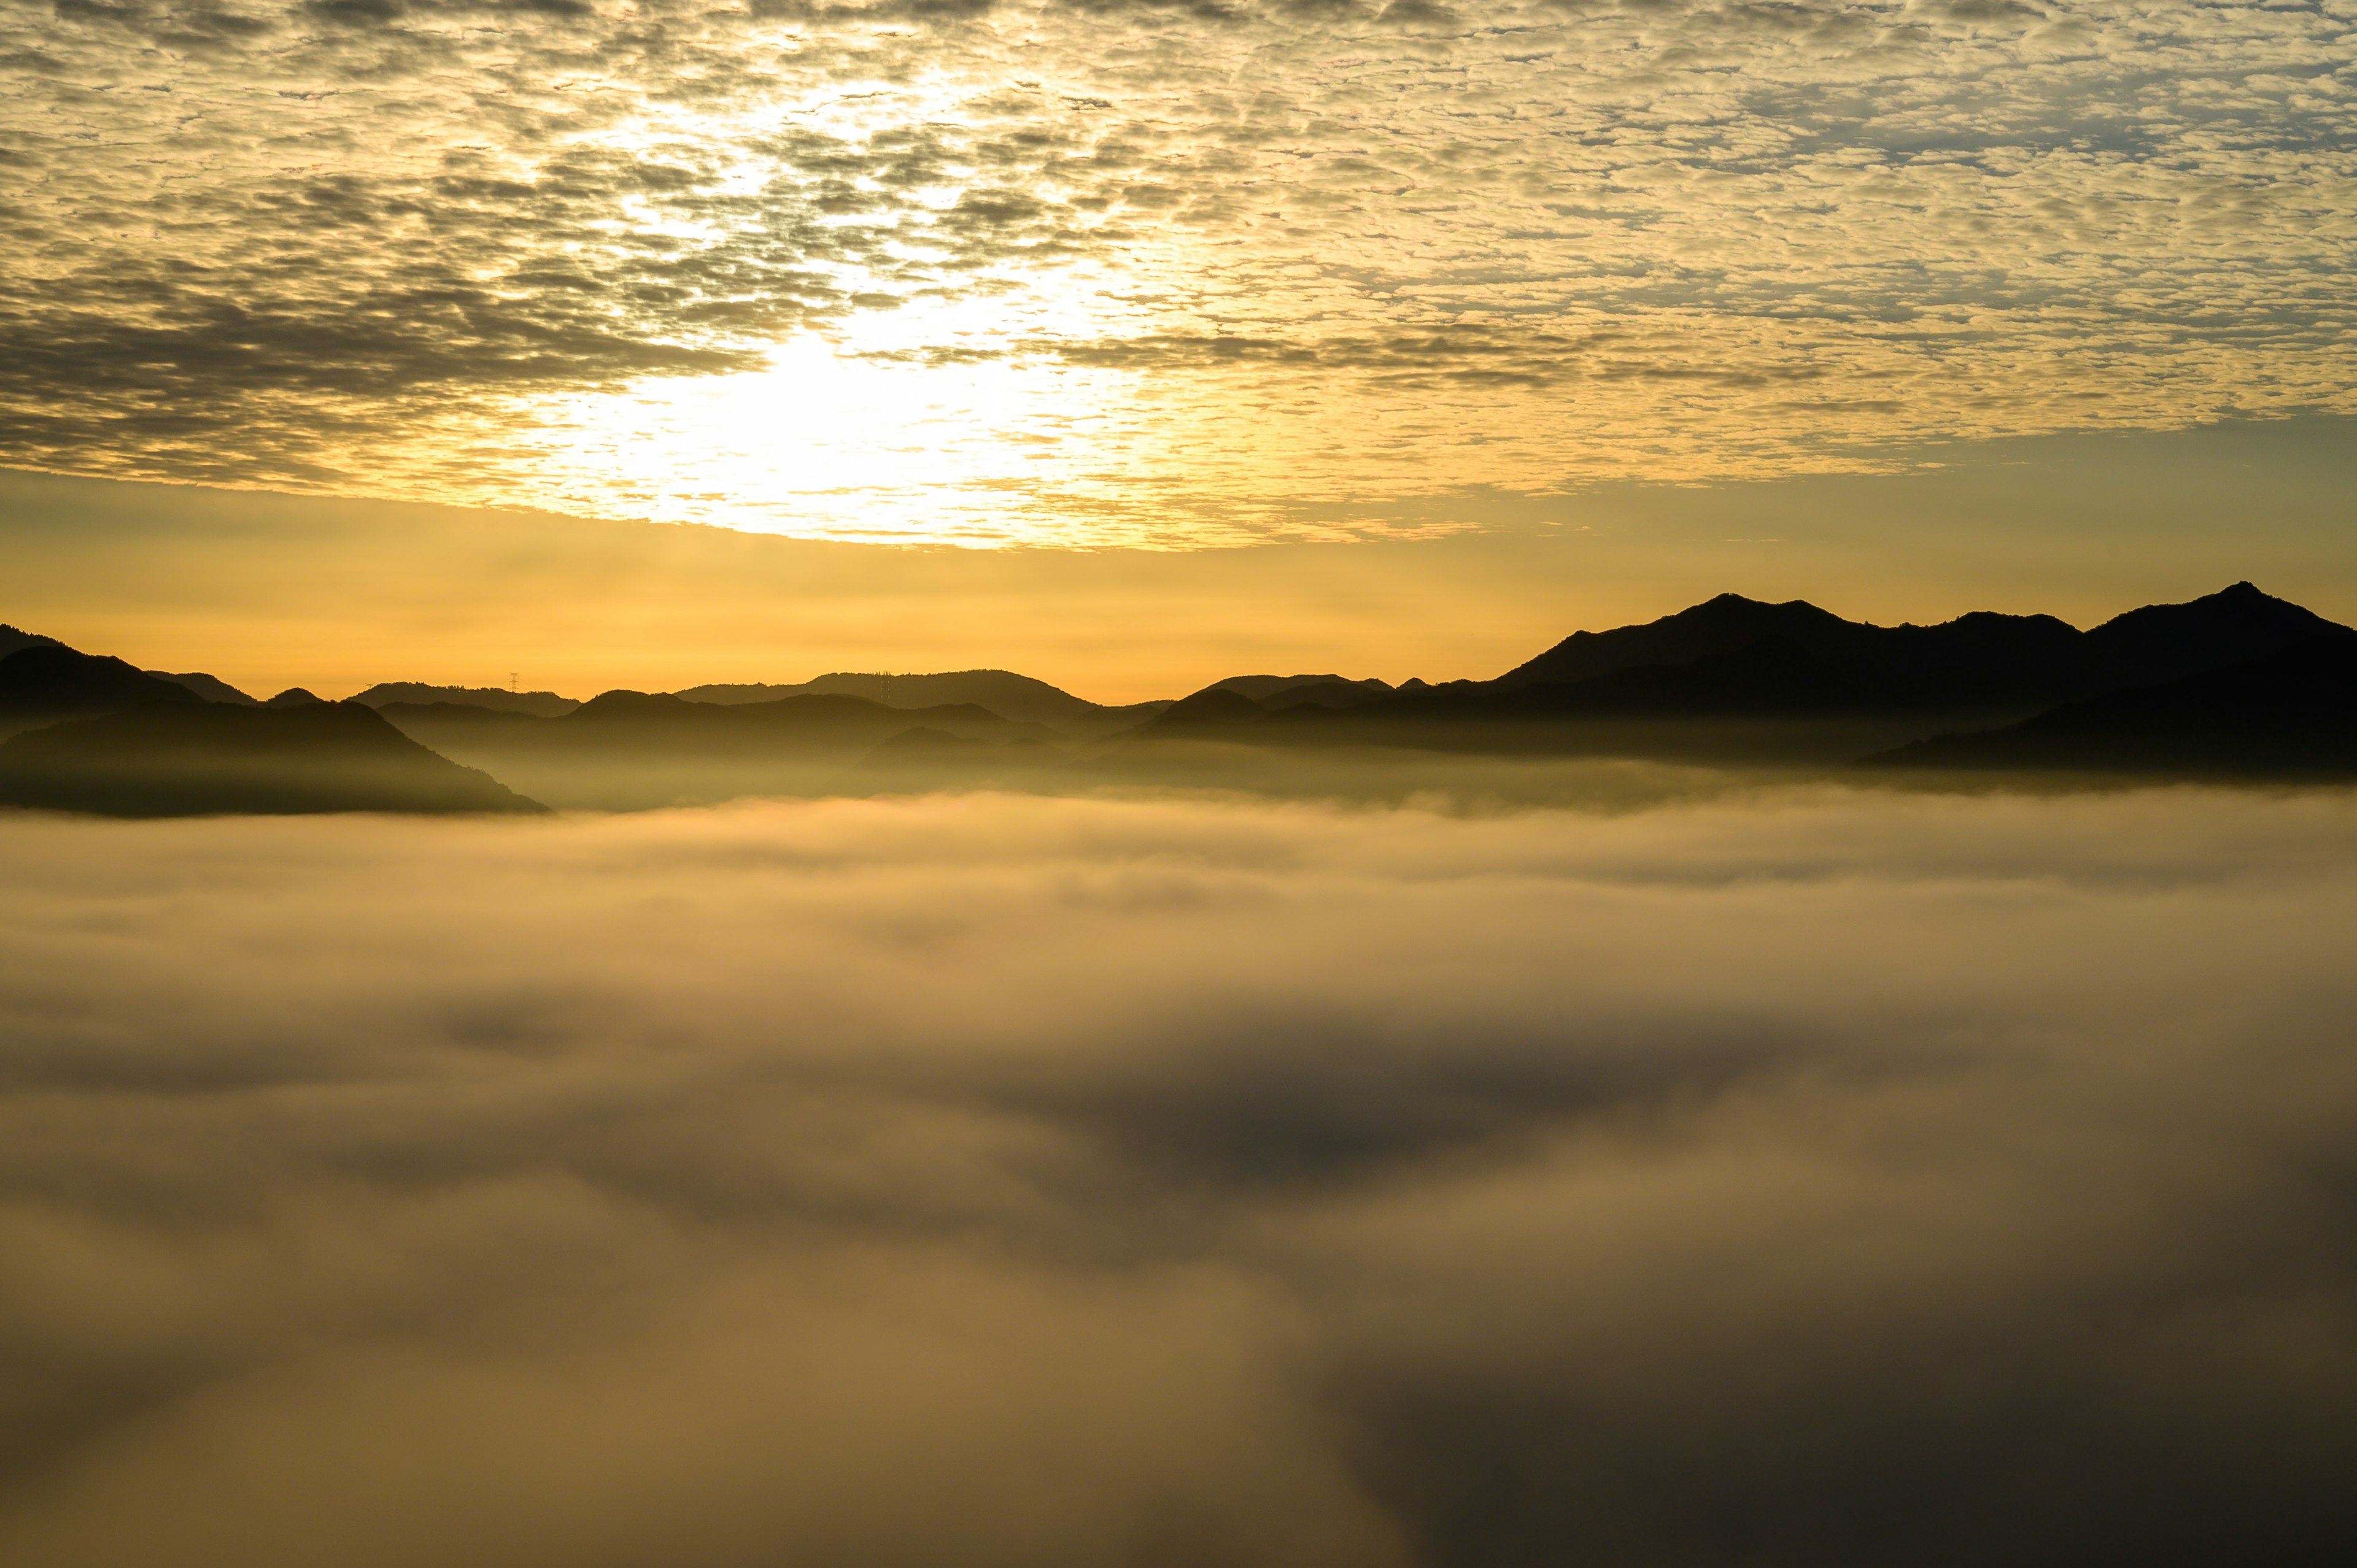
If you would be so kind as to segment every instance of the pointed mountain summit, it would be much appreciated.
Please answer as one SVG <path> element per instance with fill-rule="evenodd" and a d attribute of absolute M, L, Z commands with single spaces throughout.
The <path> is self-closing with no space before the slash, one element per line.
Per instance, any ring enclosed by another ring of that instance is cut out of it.
<path fill-rule="evenodd" d="M 2246 581 L 2186 603 L 2148 606 L 2120 615 L 2084 634 L 2096 679 L 2104 687 L 2152 684 L 2266 656 L 2317 639 L 2352 636 L 2352 629 L 2264 592 Z"/>
<path fill-rule="evenodd" d="M 1643 666 L 1690 664 L 1781 636 L 1803 648 L 1837 640 L 1861 628 L 1803 600 L 1772 604 L 1727 593 L 1654 621 L 1598 632 L 1578 630 L 1542 654 L 1487 683 L 1502 691 L 1541 683 L 1572 683 Z"/>

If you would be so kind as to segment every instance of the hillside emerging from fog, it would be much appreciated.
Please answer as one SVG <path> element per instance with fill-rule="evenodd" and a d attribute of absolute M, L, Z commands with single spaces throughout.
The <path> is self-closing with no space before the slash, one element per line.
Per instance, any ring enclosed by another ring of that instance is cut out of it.
<path fill-rule="evenodd" d="M 708 684 L 666 694 L 615 690 L 591 697 L 388 681 L 332 704 L 298 687 L 262 701 L 205 673 L 148 671 L 9 627 L 0 637 L 0 792 L 16 804 L 108 812 L 170 811 L 637 809 L 770 795 L 857 794 L 985 786 L 1062 791 L 1107 786 L 1206 786 L 1317 794 L 1448 782 L 1449 768 L 1485 759 L 1615 758 L 1862 779 L 2331 780 L 2357 777 L 2357 632 L 2244 582 L 2197 600 L 2136 608 L 2085 631 L 2050 616 L 1974 613 L 1939 625 L 1887 627 L 1847 620 L 1803 601 L 1770 604 L 1726 594 L 1653 622 L 1573 635 L 1494 679 L 1392 684 L 1333 673 L 1230 675 L 1174 701 L 1104 706 L 1012 671 L 977 670 L 925 675 L 834 673 L 799 683 Z M 317 709 L 355 715 L 328 725 Z"/>

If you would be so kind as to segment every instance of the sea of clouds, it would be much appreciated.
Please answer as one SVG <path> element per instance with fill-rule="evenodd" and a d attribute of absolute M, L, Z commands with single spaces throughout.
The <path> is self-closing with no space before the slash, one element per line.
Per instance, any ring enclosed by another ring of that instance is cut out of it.
<path fill-rule="evenodd" d="M 31 1565 L 1015 1565 L 2328 1562 L 2357 1541 L 2357 799 L 2176 790 L 2031 800 L 1802 789 L 1608 812 L 1346 809 L 1213 799 L 838 800 L 539 822 L 0 821 L 0 1561 Z"/>

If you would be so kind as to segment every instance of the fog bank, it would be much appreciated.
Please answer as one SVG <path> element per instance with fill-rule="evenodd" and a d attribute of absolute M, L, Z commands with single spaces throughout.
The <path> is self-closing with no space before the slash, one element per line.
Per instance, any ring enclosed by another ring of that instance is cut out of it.
<path fill-rule="evenodd" d="M 2046 800 L 1824 791 L 1755 794 L 1627 813 L 1448 814 L 1178 799 L 842 800 L 538 822 L 231 820 L 129 824 L 0 816 L 0 1561 L 45 1565 L 1372 1564 L 2341 1561 L 2357 1531 L 2357 797 L 2169 790 Z"/>

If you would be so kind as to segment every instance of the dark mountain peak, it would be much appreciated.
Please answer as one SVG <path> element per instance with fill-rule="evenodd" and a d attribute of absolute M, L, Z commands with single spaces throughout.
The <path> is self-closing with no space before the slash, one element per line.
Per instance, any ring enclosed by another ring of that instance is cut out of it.
<path fill-rule="evenodd" d="M 1727 591 L 1663 619 L 1674 622 L 1684 618 L 1706 619 L 1737 617 L 1762 618 L 1771 617 L 1781 622 L 1802 619 L 1817 622 L 1849 623 L 1806 600 L 1762 601 Z"/>
<path fill-rule="evenodd" d="M 1784 636 L 1814 649 L 1873 629 L 1846 620 L 1804 600 L 1769 603 L 1725 592 L 1701 603 L 1651 622 L 1598 632 L 1579 631 L 1491 683 L 1505 690 L 1538 683 L 1579 682 L 1647 665 L 1681 665 L 1731 652 L 1770 637 Z"/>
<path fill-rule="evenodd" d="M 2223 589 L 2180 603 L 2150 605 L 2128 611 L 2095 628 L 2091 635 L 2099 636 L 2141 627 L 2234 624 L 2280 626 L 2328 631 L 2351 629 L 2319 616 L 2298 605 L 2266 593 L 2248 581 L 2240 581 Z"/>
<path fill-rule="evenodd" d="M 262 705 L 272 708 L 285 708 L 307 706 L 321 703 L 323 700 L 307 689 L 299 687 L 290 687 L 271 697 Z"/>
<path fill-rule="evenodd" d="M 25 646 L 0 659 L 0 713 L 21 716 L 67 716 L 104 712 L 136 704 L 197 704 L 203 700 L 184 685 L 144 672 L 118 658 L 83 653 L 53 641 Z"/>
<path fill-rule="evenodd" d="M 2112 618 L 2085 634 L 2104 685 L 2150 684 L 2272 654 L 2315 639 L 2352 635 L 2351 629 L 2288 601 L 2270 596 L 2246 581 L 2184 603 L 2146 606 Z"/>

